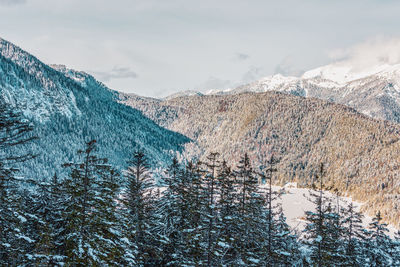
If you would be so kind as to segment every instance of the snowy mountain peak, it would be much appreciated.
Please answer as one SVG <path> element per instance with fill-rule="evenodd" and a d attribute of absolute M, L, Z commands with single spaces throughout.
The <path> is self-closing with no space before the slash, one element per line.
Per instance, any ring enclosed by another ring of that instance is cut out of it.
<path fill-rule="evenodd" d="M 332 64 L 317 68 L 306 72 L 302 75 L 301 79 L 313 79 L 318 78 L 326 80 L 330 80 L 336 83 L 341 85 L 357 80 L 365 78 L 369 76 L 381 73 L 392 72 L 400 69 L 400 65 L 394 65 L 384 64 L 373 66 L 366 68 L 360 68 L 356 66 L 352 66 L 341 63 Z"/>

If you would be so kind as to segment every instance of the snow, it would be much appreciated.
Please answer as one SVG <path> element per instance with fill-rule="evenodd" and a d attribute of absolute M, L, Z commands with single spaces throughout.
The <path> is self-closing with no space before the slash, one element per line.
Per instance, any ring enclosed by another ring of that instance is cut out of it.
<path fill-rule="evenodd" d="M 24 235 L 20 235 L 19 238 L 23 239 L 28 242 L 30 243 L 34 243 L 36 241 Z"/>
<path fill-rule="evenodd" d="M 230 246 L 229 245 L 225 243 L 220 241 L 219 243 L 218 241 L 218 245 L 223 248 L 229 248 Z"/>
<path fill-rule="evenodd" d="M 22 223 L 24 223 L 28 220 L 26 218 L 21 215 L 19 215 L 18 218 L 21 222 Z"/>
<path fill-rule="evenodd" d="M 385 64 L 373 66 L 366 68 L 358 69 L 357 67 L 343 64 L 344 63 L 335 63 L 328 65 L 311 70 L 304 73 L 301 78 L 304 79 L 311 79 L 320 77 L 320 78 L 333 81 L 339 84 L 343 84 L 369 76 L 377 73 L 389 71 L 394 69 L 399 68 L 399 65 L 391 65 Z"/>
<path fill-rule="evenodd" d="M 253 258 L 249 258 L 249 261 L 256 264 L 260 263 L 260 260 L 258 259 Z"/>
<path fill-rule="evenodd" d="M 302 231 L 304 228 L 306 223 L 304 219 L 306 211 L 315 211 L 315 205 L 307 199 L 310 197 L 310 189 L 302 188 L 298 188 L 296 183 L 289 183 L 282 187 L 278 186 L 274 186 L 271 188 L 275 191 L 283 190 L 284 193 L 282 194 L 281 199 L 276 200 L 281 202 L 284 213 L 287 219 L 287 222 L 290 227 L 295 230 Z M 343 206 L 347 205 L 348 203 L 353 202 L 355 209 L 359 211 L 363 203 L 354 202 L 350 197 L 339 197 L 339 203 Z M 364 214 L 363 225 L 366 229 L 372 221 L 372 217 Z M 388 229 L 390 230 L 389 235 L 393 237 L 397 229 L 393 226 L 389 224 Z M 324 192 L 325 196 L 334 197 L 330 192 Z M 261 188 L 267 188 L 264 184 Z"/>

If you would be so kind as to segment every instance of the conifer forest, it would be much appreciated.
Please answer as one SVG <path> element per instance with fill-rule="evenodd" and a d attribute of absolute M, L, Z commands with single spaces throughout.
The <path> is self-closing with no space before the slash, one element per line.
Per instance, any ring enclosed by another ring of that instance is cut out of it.
<path fill-rule="evenodd" d="M 127 160 L 128 168 L 120 172 L 98 153 L 97 140 L 90 140 L 76 152 L 76 161 L 63 163 L 66 175 L 61 176 L 56 174 L 41 181 L 20 177 L 13 165 L 31 160 L 37 155 L 18 153 L 18 147 L 39 138 L 32 135 L 33 126 L 3 102 L 0 109 L 0 147 L 8 154 L 2 156 L 0 166 L 0 266 L 7 266 L 400 266 L 400 233 L 389 238 L 387 226 L 378 212 L 367 228 L 361 224 L 362 214 L 355 209 L 352 203 L 345 206 L 338 205 L 334 198 L 326 196 L 324 192 L 324 167 L 321 163 L 309 201 L 314 202 L 317 208 L 304 214 L 306 225 L 302 231 L 293 231 L 288 225 L 280 203 L 280 192 L 273 190 L 271 186 L 276 171 L 276 162 L 272 156 L 263 172 L 256 171 L 245 152 L 239 162 L 231 164 L 223 160 L 218 153 L 210 153 L 204 161 L 189 161 L 182 163 L 172 156 L 169 165 L 156 180 L 147 155 L 140 150 L 133 151 Z"/>

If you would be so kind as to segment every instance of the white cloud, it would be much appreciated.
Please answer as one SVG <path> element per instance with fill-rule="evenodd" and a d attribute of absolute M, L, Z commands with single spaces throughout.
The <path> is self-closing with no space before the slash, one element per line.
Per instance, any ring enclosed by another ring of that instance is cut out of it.
<path fill-rule="evenodd" d="M 137 78 L 138 77 L 137 73 L 131 70 L 130 68 L 126 67 L 119 67 L 115 66 L 111 71 L 92 71 L 93 75 L 101 81 L 106 82 L 114 79 Z"/>
<path fill-rule="evenodd" d="M 304 70 L 302 70 L 297 67 L 296 66 L 296 61 L 294 56 L 290 55 L 287 55 L 275 68 L 275 74 L 281 74 L 285 76 L 301 76 L 304 72 Z"/>
<path fill-rule="evenodd" d="M 329 57 L 334 60 L 336 65 L 352 66 L 353 71 L 361 71 L 385 64 L 391 65 L 400 64 L 400 38 L 390 37 L 392 38 L 384 37 L 375 37 L 377 38 L 370 39 L 362 43 L 357 44 L 351 47 L 343 49 L 336 49 L 329 52 Z"/>
<path fill-rule="evenodd" d="M 243 74 L 242 79 L 242 80 L 239 84 L 247 83 L 252 82 L 259 79 L 263 76 L 266 75 L 261 67 L 251 66 L 250 66 L 249 70 Z"/>

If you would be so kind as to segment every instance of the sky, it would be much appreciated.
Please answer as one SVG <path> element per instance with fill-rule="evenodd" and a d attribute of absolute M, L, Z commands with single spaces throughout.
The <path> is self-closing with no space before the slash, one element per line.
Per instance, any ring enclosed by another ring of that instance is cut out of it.
<path fill-rule="evenodd" d="M 163 97 L 179 91 L 192 90 L 227 89 L 278 73 L 297 76 L 310 69 L 337 61 L 343 61 L 359 64 L 374 64 L 381 61 L 400 64 L 400 0 L 281 0 L 277 1 L 261 0 L 196 0 L 0 0 L 0 37 L 17 45 L 49 64 L 63 64 L 70 68 L 90 73 L 111 88 L 120 91 L 154 97 Z"/>

